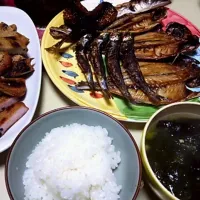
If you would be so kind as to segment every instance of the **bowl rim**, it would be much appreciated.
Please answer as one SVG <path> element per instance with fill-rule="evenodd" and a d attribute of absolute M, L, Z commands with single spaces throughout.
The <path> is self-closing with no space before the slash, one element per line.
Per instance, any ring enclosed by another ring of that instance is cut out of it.
<path fill-rule="evenodd" d="M 86 107 L 82 106 L 65 106 L 63 107 L 57 108 L 49 111 L 42 114 L 25 126 L 15 139 L 10 148 L 8 154 L 6 161 L 5 168 L 5 173 L 4 171 L 5 178 L 6 188 L 9 196 L 11 200 L 15 200 L 12 194 L 9 183 L 8 178 L 8 167 L 11 155 L 13 151 L 14 147 L 18 140 L 29 127 L 36 122 L 45 117 L 51 114 L 64 110 L 69 110 L 78 109 L 85 110 L 94 111 L 101 114 L 105 115 L 115 121 L 118 125 L 122 127 L 128 135 L 132 142 L 135 148 L 138 160 L 139 168 L 139 174 L 137 186 L 136 190 L 133 196 L 132 200 L 136 200 L 137 197 L 141 189 L 142 181 L 142 160 L 141 158 L 139 149 L 137 144 L 134 138 L 128 129 L 118 120 L 109 114 L 103 111 L 93 108 Z"/>
<path fill-rule="evenodd" d="M 157 186 L 169 199 L 174 200 L 180 200 L 176 197 L 164 187 L 164 186 L 158 179 L 154 173 L 149 163 L 146 152 L 145 148 L 145 144 L 147 131 L 155 117 L 160 113 L 165 110 L 171 107 L 182 105 L 195 105 L 200 106 L 200 103 L 194 102 L 178 102 L 167 105 L 161 108 L 153 114 L 145 125 L 144 129 L 143 130 L 141 142 L 141 157 L 144 168 L 145 171 L 147 172 L 151 182 Z"/>

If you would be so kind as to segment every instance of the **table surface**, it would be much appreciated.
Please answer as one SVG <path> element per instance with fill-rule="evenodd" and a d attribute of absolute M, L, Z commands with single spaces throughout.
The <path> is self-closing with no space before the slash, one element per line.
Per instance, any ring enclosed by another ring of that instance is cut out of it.
<path fill-rule="evenodd" d="M 61 107 L 68 105 L 72 106 L 75 105 L 75 104 L 62 94 L 53 84 L 47 75 L 44 69 L 43 70 L 43 75 L 41 91 L 40 97 L 37 109 L 34 118 L 38 117 L 41 114 L 53 109 Z M 172 0 L 172 4 L 170 5 L 170 9 L 171 8 L 184 16 L 189 20 L 195 25 L 200 28 L 200 22 L 199 18 L 200 14 L 200 0 Z M 0 199 L 3 200 L 9 200 L 9 198 L 6 190 L 4 178 L 4 172 L 5 162 L 7 155 L 8 151 L 5 152 L 0 154 Z M 140 146 L 140 144 L 141 134 L 144 127 L 144 124 L 131 123 L 122 123 L 130 130 L 138 145 Z M 147 186 L 148 185 L 144 185 L 144 188 L 141 190 L 137 199 L 140 200 L 157 200 L 157 198 Z"/>

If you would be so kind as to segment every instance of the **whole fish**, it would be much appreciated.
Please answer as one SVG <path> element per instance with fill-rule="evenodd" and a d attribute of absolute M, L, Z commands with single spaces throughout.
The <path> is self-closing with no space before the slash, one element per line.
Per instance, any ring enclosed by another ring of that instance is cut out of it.
<path fill-rule="evenodd" d="M 135 36 L 135 42 L 134 44 L 135 54 L 138 59 L 145 60 L 157 60 L 170 57 L 175 56 L 179 53 L 181 49 L 181 45 L 183 44 L 183 41 L 178 40 L 174 37 L 165 33 L 161 32 L 149 32 L 144 34 Z"/>
<path fill-rule="evenodd" d="M 159 105 L 163 105 L 171 103 L 178 101 L 182 101 L 186 99 L 187 98 L 194 98 L 194 93 L 192 97 L 191 94 L 186 88 L 184 82 L 180 82 L 164 86 L 157 88 L 153 88 L 153 91 L 158 95 L 163 96 L 162 100 L 157 103 L 153 102 L 142 90 L 129 87 L 128 89 L 131 95 L 134 100 L 135 101 L 141 104 L 149 104 L 158 106 Z M 108 87 L 109 87 L 109 91 L 113 94 L 123 97 L 122 93 L 120 91 L 112 82 L 109 82 Z M 89 88 L 86 82 L 81 82 L 75 87 L 80 90 L 88 90 Z"/>
<path fill-rule="evenodd" d="M 186 70 L 185 68 L 174 64 L 174 65 L 168 63 L 156 62 L 139 62 L 140 69 L 144 77 L 154 75 L 154 76 L 157 75 L 157 76 L 161 75 L 178 74 L 180 71 L 185 70 Z"/>
<path fill-rule="evenodd" d="M 183 82 L 158 88 L 154 88 L 154 92 L 158 95 L 165 97 L 158 103 L 160 104 L 155 104 L 155 102 L 152 102 L 149 98 L 142 90 L 134 89 L 129 89 L 129 91 L 131 95 L 134 100 L 139 102 L 143 104 L 162 105 L 168 104 L 171 103 L 178 101 L 184 100 L 187 96 L 187 91 L 185 86 Z M 120 92 L 115 88 L 111 88 L 110 91 L 114 94 L 121 96 Z"/>
<path fill-rule="evenodd" d="M 143 76 L 138 63 L 137 59 L 136 59 L 133 46 L 134 42 L 132 37 L 130 33 L 127 33 L 123 38 L 123 42 L 122 42 L 120 50 L 120 54 L 122 61 L 122 65 L 125 70 L 126 70 L 130 77 L 130 78 L 135 85 L 145 93 L 153 102 L 158 103 L 161 99 L 161 97 L 160 97 L 154 93 L 154 92 L 149 86 L 146 82 Z"/>
<path fill-rule="evenodd" d="M 136 34 L 143 33 L 149 31 L 153 29 L 157 26 L 161 24 L 162 20 L 166 18 L 167 14 L 167 8 L 161 8 L 148 12 L 135 15 L 133 14 L 128 14 L 123 16 L 118 19 L 107 28 L 106 30 L 116 30 L 120 32 L 130 31 L 132 33 Z"/>
<path fill-rule="evenodd" d="M 118 17 L 128 13 L 136 14 L 141 13 L 152 10 L 153 9 L 163 7 L 170 4 L 172 2 L 169 0 L 131 0 L 131 1 L 121 4 L 117 6 L 116 7 L 118 11 Z"/>
<path fill-rule="evenodd" d="M 93 68 L 94 73 L 101 89 L 104 93 L 105 95 L 109 97 L 111 96 L 109 93 L 107 84 L 106 79 L 106 73 L 104 64 L 102 56 L 102 49 L 107 43 L 109 39 L 109 34 L 107 33 L 102 33 L 100 36 L 93 41 L 90 47 L 89 58 L 90 61 Z"/>
<path fill-rule="evenodd" d="M 94 82 L 92 73 L 90 65 L 86 54 L 88 47 L 91 42 L 92 38 L 92 35 L 88 34 L 87 34 L 84 36 L 77 42 L 76 47 L 76 58 L 79 66 L 82 72 L 85 76 L 91 90 L 94 91 Z"/>
<path fill-rule="evenodd" d="M 194 63 L 188 63 L 183 66 L 173 65 L 165 63 L 145 62 L 139 62 L 140 69 L 145 80 L 148 85 L 152 88 L 158 88 L 163 87 L 169 85 L 176 84 L 180 82 L 185 82 L 190 81 L 194 79 L 199 79 L 200 75 L 200 69 L 197 67 L 195 67 Z M 121 68 L 123 77 L 125 83 L 128 88 L 135 88 L 139 89 L 133 81 L 131 80 L 129 75 L 124 68 Z M 80 82 L 82 83 L 77 86 L 82 87 L 79 89 L 83 89 L 88 90 L 90 89 L 87 83 L 85 82 Z M 109 88 L 114 85 L 112 80 L 108 75 L 107 80 L 108 88 Z M 99 88 L 98 83 L 95 83 L 95 89 L 99 90 Z"/>
<path fill-rule="evenodd" d="M 137 34 L 149 31 L 153 29 L 157 26 L 161 24 L 161 22 L 167 15 L 167 8 L 161 8 L 148 12 L 135 15 L 133 14 L 126 14 L 119 18 L 106 29 L 106 31 L 116 30 L 120 32 L 129 31 L 135 34 Z"/>
<path fill-rule="evenodd" d="M 184 40 L 183 45 L 182 43 L 181 48 L 180 52 L 182 53 L 189 52 L 196 50 L 200 45 L 199 37 L 195 35 L 193 35 L 191 31 L 184 25 L 176 22 L 172 22 L 168 24 L 166 28 L 166 32 L 168 35 L 172 35 L 174 37 L 179 40 Z"/>
<path fill-rule="evenodd" d="M 106 50 L 105 58 L 107 67 L 108 73 L 116 87 L 117 87 L 124 97 L 125 98 L 129 101 L 133 103 L 136 103 L 131 96 L 126 85 L 125 85 L 121 70 L 120 66 L 120 62 L 119 57 L 120 59 L 120 54 L 121 36 L 117 33 L 113 33 L 110 37 L 110 39 L 107 45 Z"/>
<path fill-rule="evenodd" d="M 50 27 L 50 35 L 55 39 L 62 39 L 66 37 L 69 37 L 69 42 L 73 41 L 72 40 L 71 36 L 72 37 L 71 33 L 72 35 L 72 29 L 71 29 L 64 25 L 59 26 L 61 27 Z"/>
<path fill-rule="evenodd" d="M 195 73 L 195 71 L 191 73 L 189 69 L 186 69 L 179 71 L 176 73 L 168 74 L 154 75 L 150 75 L 144 76 L 144 78 L 147 84 L 152 88 L 156 88 L 164 86 L 186 81 L 197 76 Z M 130 87 L 132 85 L 136 85 L 130 78 L 129 74 L 125 73 L 123 73 L 124 81 L 126 85 Z M 109 82 L 109 78 L 107 78 L 108 80 Z"/>

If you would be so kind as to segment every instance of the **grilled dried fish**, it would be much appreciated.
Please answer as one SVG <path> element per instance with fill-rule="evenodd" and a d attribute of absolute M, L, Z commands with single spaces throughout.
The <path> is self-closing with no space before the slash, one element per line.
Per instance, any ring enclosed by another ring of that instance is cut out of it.
<path fill-rule="evenodd" d="M 179 82 L 184 82 L 188 80 L 197 76 L 196 72 L 191 73 L 190 69 L 184 69 L 175 73 L 166 74 L 160 75 L 148 75 L 144 77 L 145 80 L 148 85 L 152 88 L 156 88 L 161 87 L 172 84 L 175 84 Z M 132 81 L 127 73 L 123 73 L 124 81 L 127 86 L 133 85 L 133 83 Z M 109 81 L 109 78 L 108 79 Z"/>
<path fill-rule="evenodd" d="M 93 77 L 90 65 L 86 55 L 86 52 L 90 43 L 91 43 L 92 37 L 92 35 L 88 34 L 84 36 L 77 42 L 76 47 L 76 58 L 79 66 L 83 74 L 84 74 L 89 85 L 91 90 L 93 91 L 94 89 L 94 84 Z"/>
<path fill-rule="evenodd" d="M 64 24 L 65 25 L 58 28 L 54 27 L 53 26 L 50 30 L 50 34 L 56 39 L 61 39 L 61 41 L 50 47 L 46 48 L 47 51 L 51 53 L 57 53 L 59 52 L 62 45 L 66 42 L 76 42 L 82 37 L 87 34 L 98 35 L 98 31 L 102 30 L 111 24 L 116 19 L 117 15 L 117 11 L 113 5 L 107 2 L 103 2 L 96 7 L 93 11 L 89 11 L 81 4 L 79 0 L 74 0 L 76 1 L 70 1 L 65 9 L 63 13 Z"/>
<path fill-rule="evenodd" d="M 73 38 L 72 33 L 72 29 L 67 27 L 68 26 L 62 25 L 59 27 L 51 27 L 50 30 L 50 35 L 55 39 L 61 39 L 69 37 L 67 38 L 69 38 L 69 42 L 72 42 L 72 36 Z"/>
<path fill-rule="evenodd" d="M 131 0 L 131 1 L 121 4 L 117 6 L 116 7 L 118 11 L 118 17 L 128 13 L 136 14 L 152 10 L 156 8 L 163 7 L 170 4 L 172 2 L 169 0 Z"/>
<path fill-rule="evenodd" d="M 187 91 L 185 87 L 184 83 L 176 83 L 178 84 L 168 85 L 166 87 L 156 88 L 155 87 L 154 91 L 157 95 L 165 97 L 159 103 L 159 105 L 162 105 L 172 103 L 186 98 L 187 96 Z M 157 105 L 149 99 L 149 97 L 140 90 L 130 89 L 129 90 L 130 94 L 131 94 L 133 99 L 141 103 L 148 104 Z M 110 91 L 115 94 L 121 96 L 120 92 L 116 89 L 112 88 Z"/>
<path fill-rule="evenodd" d="M 177 74 L 181 71 L 186 69 L 178 65 L 173 65 L 168 63 L 160 62 L 139 62 L 140 69 L 143 75 L 144 76 L 157 75 L 164 75 L 173 74 Z M 185 64 L 185 68 L 187 65 L 189 68 L 190 64 Z"/>
<path fill-rule="evenodd" d="M 54 46 L 52 46 L 44 49 L 46 50 L 50 53 L 55 54 L 59 53 L 62 45 L 66 42 L 68 42 L 69 38 L 67 37 L 65 37 L 58 42 L 53 45 Z"/>
<path fill-rule="evenodd" d="M 121 44 L 120 53 L 122 61 L 123 68 L 126 70 L 130 77 L 130 78 L 134 84 L 135 82 L 136 87 L 141 89 L 153 102 L 157 103 L 159 102 L 161 98 L 154 93 L 153 91 L 145 81 L 141 71 L 137 60 L 135 56 L 134 51 L 133 44 L 134 44 L 132 36 L 128 33 L 123 37 L 123 41 Z"/>
<path fill-rule="evenodd" d="M 166 32 L 169 35 L 171 35 L 175 37 L 176 39 L 184 41 L 184 42 L 181 47 L 181 53 L 183 53 L 193 51 L 198 48 L 200 44 L 198 36 L 192 34 L 190 30 L 184 25 L 176 22 L 172 22 L 167 25 Z"/>
<path fill-rule="evenodd" d="M 105 68 L 101 52 L 102 52 L 102 50 L 103 46 L 107 43 L 109 38 L 109 34 L 102 34 L 97 38 L 95 39 L 91 45 L 90 49 L 90 53 L 89 57 L 91 64 L 93 68 L 94 73 L 101 89 L 106 95 L 106 96 L 110 97 L 111 95 L 109 94 L 108 87 L 106 81 L 106 75 Z"/>
<path fill-rule="evenodd" d="M 199 77 L 200 77 L 200 69 L 195 67 L 189 63 L 187 63 L 184 67 L 177 65 L 173 65 L 165 63 L 145 62 L 139 62 L 140 68 L 141 71 L 147 84 L 152 88 L 157 88 L 162 87 L 173 84 L 176 84 L 180 82 L 185 82 L 194 78 Z M 125 83 L 128 88 L 135 88 L 139 89 L 136 85 L 130 78 L 129 74 L 122 67 L 122 72 L 124 80 Z M 79 86 L 83 89 L 89 89 L 87 83 L 81 81 L 81 85 L 77 85 Z M 114 86 L 112 80 L 108 75 L 107 79 L 107 83 L 109 86 Z M 95 85 L 95 89 L 99 88 Z"/>
<path fill-rule="evenodd" d="M 105 31 L 110 30 L 114 30 L 114 29 L 119 27 L 127 23 L 132 20 L 135 16 L 134 14 L 126 14 L 118 18 L 109 26 L 105 29 Z"/>
<path fill-rule="evenodd" d="M 109 76 L 110 76 L 113 82 L 119 90 L 124 97 L 129 101 L 133 103 L 136 103 L 132 98 L 124 82 L 120 66 L 120 62 L 119 60 L 120 54 L 119 56 L 120 50 L 120 46 L 121 42 L 120 35 L 118 34 L 112 34 L 108 43 L 106 50 L 105 58 L 107 66 Z"/>
<path fill-rule="evenodd" d="M 166 58 L 177 55 L 180 51 L 181 46 L 182 42 L 180 40 L 176 40 L 173 36 L 167 35 L 166 33 L 156 32 L 149 32 L 144 34 L 136 36 L 135 37 L 135 41 L 134 46 L 135 50 L 135 54 L 138 59 L 142 59 L 147 60 L 145 59 L 153 60 L 157 60 L 161 59 Z"/>
<path fill-rule="evenodd" d="M 172 56 L 176 56 L 179 51 L 179 43 L 169 43 L 171 44 L 159 45 L 154 46 L 150 47 L 146 47 L 140 48 L 135 49 L 135 54 L 138 59 L 145 60 L 157 60 L 167 58 Z"/>
<path fill-rule="evenodd" d="M 184 25 L 177 22 L 171 22 L 167 24 L 166 29 L 166 33 L 169 35 L 171 35 L 177 39 L 184 40 L 186 41 L 188 38 L 189 37 L 192 35 L 191 31 Z"/>
<path fill-rule="evenodd" d="M 144 34 L 138 35 L 136 35 L 134 39 L 135 43 L 134 44 L 135 54 L 137 59 L 146 60 L 157 60 L 170 57 L 175 56 L 180 52 L 182 41 L 178 40 L 172 36 L 165 34 L 167 33 L 159 32 L 149 32 Z"/>
<path fill-rule="evenodd" d="M 129 87 L 129 92 L 134 100 L 135 101 L 141 104 L 161 105 L 172 103 L 178 101 L 185 100 L 189 94 L 189 93 L 186 88 L 184 82 L 179 82 L 174 84 L 163 86 L 158 88 L 154 88 L 154 92 L 159 96 L 161 96 L 165 97 L 160 100 L 162 101 L 159 101 L 159 104 L 154 104 L 156 103 L 151 101 L 151 100 L 142 90 Z M 110 92 L 119 96 L 123 97 L 122 93 L 119 90 L 112 82 L 109 82 L 108 86 Z M 84 82 L 80 82 L 76 87 L 81 90 L 85 90 L 89 89 L 88 85 Z"/>
<path fill-rule="evenodd" d="M 141 33 L 149 31 L 153 29 L 157 26 L 160 25 L 161 21 L 166 17 L 167 12 L 167 8 L 160 8 L 150 12 L 142 13 L 137 15 L 131 14 L 125 15 L 119 18 L 106 29 L 107 30 L 112 31 L 110 30 L 125 31 L 129 31 L 135 34 Z"/>

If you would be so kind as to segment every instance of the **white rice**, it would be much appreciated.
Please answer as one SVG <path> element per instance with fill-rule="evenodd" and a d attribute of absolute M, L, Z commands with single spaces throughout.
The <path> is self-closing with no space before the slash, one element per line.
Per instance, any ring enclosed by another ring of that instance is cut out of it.
<path fill-rule="evenodd" d="M 108 137 L 108 132 L 106 129 L 99 126 L 91 126 L 76 124 L 72 124 L 67 126 L 52 129 L 36 147 L 28 158 L 26 165 L 26 169 L 23 176 L 23 182 L 25 190 L 25 200 L 116 200 L 120 198 L 119 193 L 122 187 L 117 185 L 113 170 L 117 168 L 121 160 L 119 151 L 115 151 L 115 148 L 112 144 L 112 138 Z"/>

